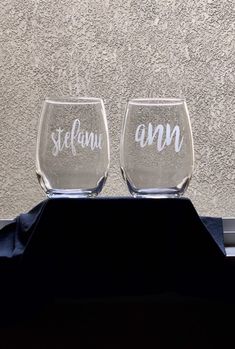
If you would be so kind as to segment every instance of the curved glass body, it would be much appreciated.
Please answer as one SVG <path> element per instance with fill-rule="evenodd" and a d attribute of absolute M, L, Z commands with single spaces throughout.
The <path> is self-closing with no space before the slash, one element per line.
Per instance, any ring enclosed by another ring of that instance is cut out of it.
<path fill-rule="evenodd" d="M 86 197 L 98 195 L 102 189 L 106 180 L 108 172 L 110 159 L 108 130 L 104 105 L 102 99 L 93 98 L 59 97 L 57 98 L 47 98 L 44 102 L 41 114 L 38 133 L 36 157 L 36 172 L 41 186 L 49 197 Z"/>
<path fill-rule="evenodd" d="M 192 176 L 194 159 L 192 132 L 186 103 L 184 99 L 134 99 L 129 101 L 127 107 L 122 129 L 120 163 L 122 173 L 131 194 L 137 197 L 177 197 L 183 194 L 187 187 Z"/>

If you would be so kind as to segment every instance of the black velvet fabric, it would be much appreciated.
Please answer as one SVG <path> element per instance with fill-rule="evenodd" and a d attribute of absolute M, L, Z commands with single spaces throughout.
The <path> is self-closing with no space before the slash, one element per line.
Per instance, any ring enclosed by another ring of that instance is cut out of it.
<path fill-rule="evenodd" d="M 88 336 L 102 336 L 100 343 L 105 344 L 108 338 L 113 338 L 107 347 L 134 347 L 143 340 L 142 347 L 148 346 L 148 341 L 153 341 L 155 347 L 177 347 L 184 348 L 213 347 L 219 343 L 223 344 L 224 336 L 229 326 L 225 320 L 228 316 L 228 309 L 235 309 L 235 279 L 233 258 L 228 260 L 225 255 L 222 219 L 213 217 L 199 217 L 191 201 L 187 199 L 163 199 L 159 200 L 126 198 L 98 198 L 94 199 L 56 199 L 43 201 L 26 214 L 21 214 L 10 224 L 0 231 L 0 277 L 2 281 L 0 292 L 0 305 L 1 309 L 0 328 L 6 324 L 18 329 L 20 323 L 24 323 L 24 329 L 27 337 L 40 327 L 40 333 L 54 335 L 54 347 L 66 347 L 72 335 L 78 348 L 81 332 Z"/>
<path fill-rule="evenodd" d="M 41 216 L 44 209 L 48 204 L 49 200 L 45 200 L 38 204 L 27 213 L 23 213 L 18 216 L 9 224 L 0 230 L 0 257 L 10 258 L 16 256 L 23 255 L 28 242 L 32 238 L 35 227 L 39 222 Z M 192 210 L 190 219 L 192 220 L 193 216 L 198 220 L 197 225 L 200 219 L 209 234 L 219 247 L 221 251 L 225 254 L 223 235 L 223 227 L 222 218 L 212 217 L 199 217 L 194 209 Z M 187 202 L 187 204 L 192 206 L 189 200 L 185 199 L 163 200 L 158 201 L 152 200 L 145 200 L 138 200 L 139 204 L 141 201 L 141 210 L 145 213 L 145 204 L 149 202 L 152 206 L 157 203 L 167 202 L 169 205 L 169 210 L 171 210 L 172 202 L 173 202 L 178 204 L 173 206 L 176 211 L 180 210 L 183 201 Z M 126 205 L 133 204 L 133 198 L 114 198 L 112 199 L 91 199 L 99 205 L 99 203 L 105 200 L 108 204 L 117 203 L 120 205 Z M 66 206 L 67 199 L 56 199 L 51 201 L 53 201 L 53 210 L 56 211 L 57 205 L 61 205 L 61 201 Z M 86 201 L 91 203 L 90 199 L 74 200 L 72 202 L 79 206 Z M 159 219 L 157 214 L 153 217 L 158 219 L 158 226 L 164 224 Z M 150 222 L 148 229 L 153 229 L 154 222 Z M 123 230 L 128 229 L 125 225 L 131 224 L 126 221 L 123 226 Z M 127 210 L 130 211 L 130 215 L 134 214 L 130 205 Z M 50 227 L 52 225 L 51 218 L 47 217 Z M 66 220 L 66 213 L 65 211 L 62 218 Z M 110 218 L 107 217 L 103 217 L 106 221 Z M 85 213 L 85 216 L 89 218 L 89 214 Z M 171 219 L 170 214 L 168 219 Z M 188 220 L 185 216 L 185 221 Z M 68 226 L 71 223 L 67 222 Z M 114 217 L 115 220 L 119 218 Z M 188 230 L 190 227 L 188 224 Z M 48 215 L 47 211 L 45 214 Z"/>
<path fill-rule="evenodd" d="M 28 242 L 32 235 L 34 230 L 35 226 L 39 220 L 42 212 L 47 202 L 46 200 L 33 207 L 28 213 L 23 213 L 18 216 L 0 230 L 0 258 L 13 258 L 19 256 L 23 254 Z"/>

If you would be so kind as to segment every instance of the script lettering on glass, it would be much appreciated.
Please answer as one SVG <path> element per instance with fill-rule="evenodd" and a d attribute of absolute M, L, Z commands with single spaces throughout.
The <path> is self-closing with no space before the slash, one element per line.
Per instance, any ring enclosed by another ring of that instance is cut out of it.
<path fill-rule="evenodd" d="M 81 123 L 79 119 L 75 119 L 72 125 L 71 130 L 66 131 L 60 127 L 55 130 L 56 131 L 51 133 L 51 137 L 53 144 L 52 152 L 53 156 L 56 156 L 65 149 L 70 149 L 73 155 L 76 156 L 77 154 L 77 147 L 89 148 L 93 151 L 97 149 L 102 149 L 102 134 L 100 134 L 93 132 L 86 131 L 81 129 Z"/>
<path fill-rule="evenodd" d="M 169 123 L 166 124 L 166 126 L 159 124 L 154 127 L 151 122 L 147 126 L 143 124 L 138 125 L 135 134 L 135 142 L 139 143 L 141 148 L 143 148 L 147 146 L 151 146 L 155 143 L 157 151 L 160 152 L 166 147 L 171 145 L 174 140 L 174 148 L 176 153 L 180 152 L 183 144 L 183 136 L 181 137 L 180 127 L 176 124 L 172 129 Z"/>

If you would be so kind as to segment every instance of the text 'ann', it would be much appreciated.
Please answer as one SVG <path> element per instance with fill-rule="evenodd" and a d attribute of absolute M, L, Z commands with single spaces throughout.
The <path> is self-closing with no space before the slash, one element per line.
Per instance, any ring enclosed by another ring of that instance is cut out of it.
<path fill-rule="evenodd" d="M 156 151 L 161 152 L 166 146 L 170 146 L 174 140 L 174 149 L 176 153 L 180 152 L 183 144 L 183 135 L 181 138 L 181 132 L 179 126 L 177 125 L 172 128 L 168 122 L 166 126 L 159 124 L 154 127 L 151 122 L 147 126 L 143 124 L 138 125 L 135 134 L 135 142 L 139 143 L 141 148 L 148 146 L 156 145 Z"/>

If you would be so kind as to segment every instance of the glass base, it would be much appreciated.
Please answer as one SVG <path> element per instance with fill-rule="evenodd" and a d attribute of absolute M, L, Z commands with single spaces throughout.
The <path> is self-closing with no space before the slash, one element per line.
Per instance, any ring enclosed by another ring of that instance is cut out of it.
<path fill-rule="evenodd" d="M 143 193 L 144 194 L 136 193 L 131 193 L 133 197 L 138 198 L 152 198 L 156 199 L 169 198 L 178 198 L 182 196 L 182 194 L 174 193 L 176 194 L 169 194 L 163 193 L 165 194 L 155 193 L 157 194 L 153 193 L 149 194 Z"/>
<path fill-rule="evenodd" d="M 149 188 L 143 189 L 133 188 L 127 180 L 127 185 L 130 192 L 133 197 L 138 198 L 157 198 L 155 199 L 164 198 L 178 198 L 182 196 L 185 191 L 186 187 L 186 186 L 181 187 L 163 188 Z"/>
<path fill-rule="evenodd" d="M 70 189 L 61 188 L 57 189 L 51 188 L 51 185 L 45 176 L 43 176 L 39 173 L 37 173 L 37 176 L 40 184 L 42 188 L 48 197 L 49 198 L 93 198 L 97 196 L 101 191 L 102 190 L 104 185 L 107 178 L 107 173 L 105 176 L 100 178 L 100 180 L 96 183 L 96 187 L 86 188 L 74 189 L 76 188 L 68 188 Z"/>
<path fill-rule="evenodd" d="M 183 195 L 187 188 L 189 184 L 191 177 L 189 176 L 184 177 L 181 182 L 177 185 L 171 187 L 169 184 L 169 187 L 157 187 L 157 183 L 155 187 L 146 188 L 145 189 L 144 184 L 146 185 L 143 180 L 143 187 L 136 187 L 133 182 L 133 181 L 130 180 L 128 175 L 125 171 L 123 167 L 121 167 L 121 170 L 123 178 L 127 185 L 129 191 L 132 196 L 136 198 L 169 198 L 179 198 Z"/>
<path fill-rule="evenodd" d="M 66 190 L 48 190 L 46 193 L 49 199 L 50 198 L 89 198 L 96 197 L 98 194 L 98 192 L 86 191 L 82 191 L 78 190 L 74 191 Z"/>

